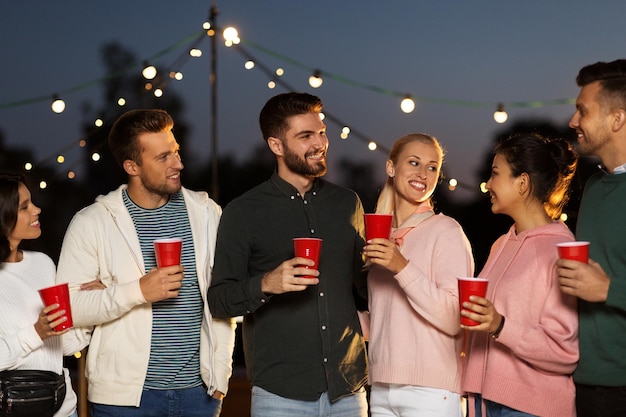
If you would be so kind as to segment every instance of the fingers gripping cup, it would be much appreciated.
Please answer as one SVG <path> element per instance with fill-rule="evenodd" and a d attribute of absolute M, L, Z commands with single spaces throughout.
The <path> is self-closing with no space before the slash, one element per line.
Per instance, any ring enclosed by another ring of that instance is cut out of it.
<path fill-rule="evenodd" d="M 310 269 L 318 269 L 319 261 L 319 257 L 321 249 L 322 239 L 314 238 L 294 238 L 293 240 L 295 256 L 310 259 L 315 262 L 314 266 L 306 266 L 302 265 L 298 267 Z M 306 275 L 302 278 L 314 278 L 316 277 Z"/>
<path fill-rule="evenodd" d="M 565 259 L 574 260 L 585 263 L 588 263 L 589 251 L 589 247 L 590 243 L 586 241 L 576 241 L 574 242 L 566 242 L 557 244 L 559 255 L 560 258 Z"/>
<path fill-rule="evenodd" d="M 54 331 L 60 331 L 71 328 L 73 325 L 69 293 L 69 288 L 67 283 L 63 283 L 55 286 L 44 288 L 39 290 L 40 296 L 43 302 L 46 307 L 55 304 L 59 304 L 59 307 L 47 314 L 53 313 L 59 310 L 65 310 L 66 312 L 64 316 L 67 320 L 54 328 Z"/>
<path fill-rule="evenodd" d="M 158 268 L 170 266 L 180 265 L 181 261 L 182 239 L 178 238 L 172 238 L 170 239 L 158 239 L 154 241 L 154 246 L 157 265 Z"/>
<path fill-rule="evenodd" d="M 365 226 L 366 242 L 372 239 L 377 238 L 382 238 L 389 239 L 391 231 L 392 215 L 390 214 L 366 213 L 364 216 Z"/>
<path fill-rule="evenodd" d="M 461 310 L 463 310 L 463 302 L 470 301 L 469 298 L 472 294 L 478 296 L 485 298 L 488 285 L 488 279 L 484 278 L 458 277 L 459 301 Z M 471 319 L 463 316 L 461 316 L 461 325 L 473 326 L 481 324 Z"/>

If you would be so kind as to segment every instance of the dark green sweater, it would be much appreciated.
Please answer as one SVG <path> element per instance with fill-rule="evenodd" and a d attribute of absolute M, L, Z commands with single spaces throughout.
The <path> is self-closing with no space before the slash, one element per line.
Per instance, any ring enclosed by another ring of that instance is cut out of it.
<path fill-rule="evenodd" d="M 574 378 L 577 383 L 604 386 L 626 386 L 626 174 L 613 175 L 601 172 L 591 177 L 586 184 L 581 203 L 577 228 L 577 240 L 590 241 L 590 258 L 599 263 L 611 279 L 607 301 L 595 303 L 579 300 L 580 330 L 579 328 L 580 360 Z"/>

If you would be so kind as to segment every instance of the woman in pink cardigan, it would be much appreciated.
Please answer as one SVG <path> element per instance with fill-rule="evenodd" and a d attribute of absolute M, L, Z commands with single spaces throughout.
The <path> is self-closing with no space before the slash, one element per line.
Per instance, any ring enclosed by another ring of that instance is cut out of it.
<path fill-rule="evenodd" d="M 393 213 L 392 239 L 372 239 L 364 249 L 370 264 L 368 279 L 370 319 L 369 368 L 369 382 L 371 386 L 370 409 L 372 417 L 393 416 L 422 416 L 461 417 L 460 319 L 456 276 L 473 276 L 473 259 L 469 243 L 459 224 L 451 218 L 440 214 L 434 215 L 431 196 L 438 182 L 443 158 L 443 151 L 436 139 L 425 134 L 412 134 L 401 138 L 395 142 L 386 165 L 388 179 L 378 200 L 377 213 Z"/>
<path fill-rule="evenodd" d="M 508 233 L 502 236 L 494 243 L 487 261 L 479 276 L 490 279 L 486 298 L 473 296 L 464 304 L 461 314 L 480 323 L 476 326 L 462 326 L 472 332 L 462 387 L 470 396 L 469 415 L 493 417 L 516 416 L 575 417 L 575 389 L 572 377 L 578 358 L 578 351 L 576 298 L 562 294 L 559 288 L 555 265 L 558 255 L 555 244 L 575 239 L 564 223 L 557 220 L 567 199 L 568 187 L 576 169 L 577 159 L 568 143 L 563 140 L 548 140 L 537 135 L 516 135 L 496 145 L 491 177 L 486 185 L 491 198 L 492 212 L 509 215 L 515 221 Z"/>

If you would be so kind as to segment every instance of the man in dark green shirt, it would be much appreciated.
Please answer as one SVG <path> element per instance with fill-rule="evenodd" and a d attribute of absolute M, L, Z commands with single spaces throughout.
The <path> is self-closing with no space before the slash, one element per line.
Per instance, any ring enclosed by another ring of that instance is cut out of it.
<path fill-rule="evenodd" d="M 219 228 L 212 282 L 208 295 L 210 309 L 215 317 L 243 316 L 243 343 L 248 376 L 252 384 L 252 417 L 326 416 L 367 417 L 367 404 L 364 388 L 367 378 L 367 369 L 365 345 L 357 314 L 353 288 L 366 297 L 365 276 L 363 272 L 363 207 L 355 192 L 320 179 L 325 173 L 328 141 L 320 115 L 322 104 L 318 97 L 302 93 L 287 93 L 273 97 L 265 105 L 259 117 L 262 133 L 277 162 L 277 170 L 271 178 L 231 202 L 224 210 Z M 305 269 L 301 265 L 314 266 L 312 261 L 294 256 L 292 238 L 311 237 L 323 239 L 318 269 Z"/>
<path fill-rule="evenodd" d="M 590 242 L 589 264 L 559 259 L 557 266 L 562 292 L 579 297 L 579 333 L 580 355 L 579 363 L 574 375 L 576 386 L 577 417 L 614 417 L 626 415 L 626 226 L 624 219 L 626 211 L 626 115 L 626 60 L 619 60 L 608 63 L 601 62 L 581 68 L 576 81 L 581 88 L 576 104 L 576 111 L 569 124 L 577 131 L 578 149 L 582 155 L 593 155 L 600 158 L 604 171 L 597 173 L 588 180 L 582 197 L 576 231 L 576 239 Z"/>

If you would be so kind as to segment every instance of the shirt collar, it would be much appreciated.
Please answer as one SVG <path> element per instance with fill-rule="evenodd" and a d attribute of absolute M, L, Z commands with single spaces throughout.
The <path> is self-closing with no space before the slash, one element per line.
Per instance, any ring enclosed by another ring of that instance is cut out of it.
<path fill-rule="evenodd" d="M 299 191 L 295 187 L 285 180 L 278 175 L 277 171 L 274 172 L 271 178 L 272 183 L 279 189 L 282 193 L 291 198 L 299 195 Z M 307 193 L 313 193 L 315 196 L 321 187 L 322 181 L 318 178 L 314 178 L 313 184 L 311 188 Z"/>

